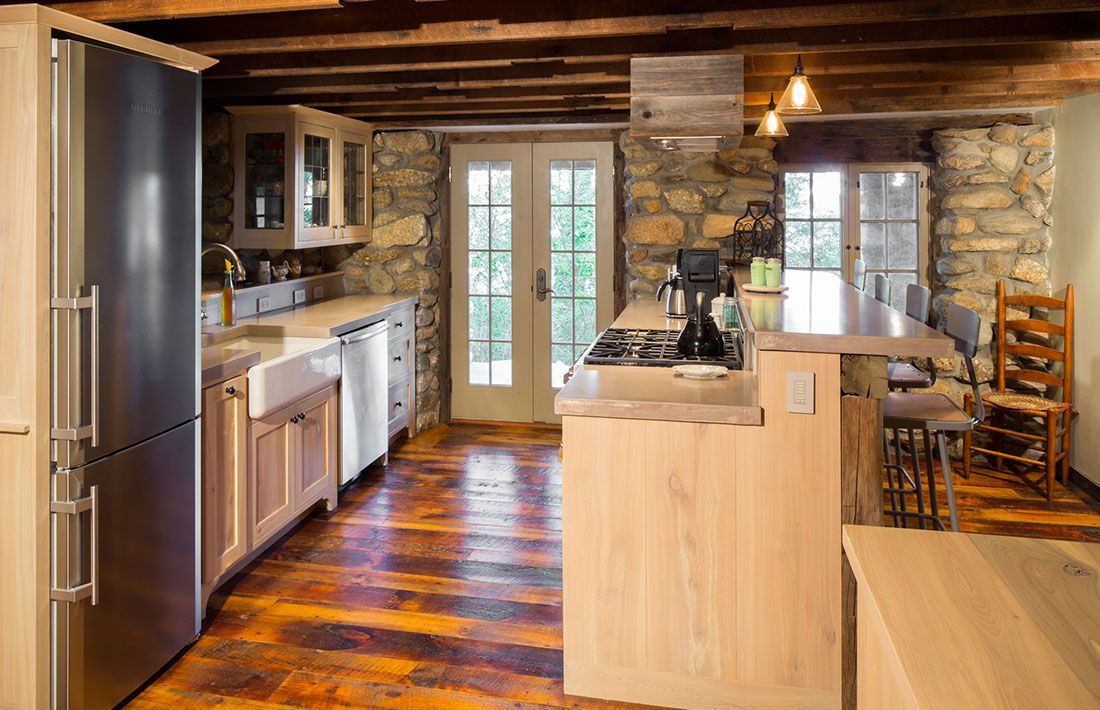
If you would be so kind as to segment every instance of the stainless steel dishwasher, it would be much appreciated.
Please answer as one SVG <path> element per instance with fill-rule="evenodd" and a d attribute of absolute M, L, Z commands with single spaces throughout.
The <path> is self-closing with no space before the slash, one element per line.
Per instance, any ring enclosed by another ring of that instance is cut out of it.
<path fill-rule="evenodd" d="M 342 336 L 342 371 L 340 393 L 340 485 L 344 484 L 358 476 L 362 470 L 386 454 L 388 445 L 387 428 L 388 342 L 388 324 L 383 320 Z"/>

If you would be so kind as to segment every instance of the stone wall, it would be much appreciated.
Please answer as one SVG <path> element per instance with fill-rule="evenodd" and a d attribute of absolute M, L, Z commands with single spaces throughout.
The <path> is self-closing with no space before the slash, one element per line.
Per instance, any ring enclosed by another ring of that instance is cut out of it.
<path fill-rule="evenodd" d="M 932 173 L 933 253 L 935 267 L 932 281 L 935 308 L 940 313 L 950 301 L 978 311 L 982 317 L 979 354 L 975 362 L 979 382 L 988 383 L 995 377 L 990 345 L 993 337 L 997 281 L 1005 278 L 1009 293 L 1051 293 L 1047 254 L 1050 245 L 1051 205 L 1054 180 L 1054 129 L 1048 124 L 1019 126 L 999 123 L 990 128 L 940 130 L 934 133 L 933 148 L 938 156 Z M 959 399 L 964 389 L 954 375 L 965 375 L 960 362 L 949 359 L 937 362 L 942 377 L 937 388 Z"/>
<path fill-rule="evenodd" d="M 677 247 L 720 248 L 724 260 L 732 257 L 728 236 L 732 234 L 734 222 L 743 215 L 749 200 L 774 201 L 777 164 L 771 154 L 776 142 L 767 138 L 744 137 L 737 150 L 709 153 L 654 150 L 633 139 L 625 131 L 618 142 L 626 160 L 625 181 L 625 227 L 623 234 L 627 267 L 626 289 L 629 298 L 651 298 L 666 275 L 667 266 L 673 264 Z"/>
<path fill-rule="evenodd" d="M 440 182 L 445 180 L 441 152 L 442 134 L 422 131 L 376 133 L 373 148 L 373 241 L 368 245 L 339 246 L 298 250 L 239 250 L 247 271 L 254 273 L 261 258 L 280 263 L 285 259 L 301 259 L 305 275 L 340 270 L 345 272 L 344 284 L 346 293 L 417 293 L 420 299 L 416 314 L 417 358 L 417 418 L 420 431 L 438 423 L 441 417 L 441 383 L 445 378 L 440 329 L 440 293 L 443 247 L 446 237 L 440 214 Z M 228 243 L 232 237 L 233 181 L 231 116 L 220 110 L 203 114 L 202 240 Z M 203 271 L 214 275 L 204 286 L 220 289 L 221 257 L 214 255 Z"/>
<path fill-rule="evenodd" d="M 418 293 L 419 299 L 416 316 L 417 362 L 417 418 L 419 431 L 433 426 L 441 421 L 441 383 L 447 378 L 441 369 L 445 360 L 442 352 L 440 295 L 443 247 L 447 236 L 440 212 L 441 181 L 445 180 L 441 152 L 442 134 L 428 131 L 379 132 L 374 138 L 373 171 L 373 233 L 370 245 L 326 249 L 325 260 L 345 271 L 345 287 L 348 293 Z"/>

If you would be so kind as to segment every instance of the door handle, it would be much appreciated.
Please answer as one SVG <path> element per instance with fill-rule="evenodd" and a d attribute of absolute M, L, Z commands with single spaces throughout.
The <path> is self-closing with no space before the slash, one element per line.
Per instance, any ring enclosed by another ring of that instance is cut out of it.
<path fill-rule="evenodd" d="M 89 487 L 89 496 L 71 501 L 53 501 L 50 506 L 50 513 L 77 516 L 85 512 L 90 513 L 90 569 L 88 582 L 74 587 L 59 588 L 50 586 L 50 600 L 74 603 L 89 597 L 92 606 L 98 605 L 99 595 L 99 553 L 98 486 L 94 485 Z"/>
<path fill-rule="evenodd" d="M 546 301 L 546 294 L 553 294 L 556 292 L 552 289 L 547 287 L 546 272 L 545 268 L 539 268 L 536 273 L 536 296 L 539 301 Z"/>
<path fill-rule="evenodd" d="M 100 362 L 100 315 L 99 311 L 100 299 L 100 287 L 92 284 L 89 296 L 78 296 L 74 298 L 51 298 L 51 308 L 55 309 L 80 311 L 86 309 L 90 311 L 91 330 L 90 335 L 90 366 L 91 370 L 89 386 L 90 402 L 90 421 L 88 425 L 65 429 L 51 429 L 51 437 L 58 440 L 75 441 L 89 439 L 92 447 L 99 447 L 99 420 L 100 398 L 99 386 Z"/>

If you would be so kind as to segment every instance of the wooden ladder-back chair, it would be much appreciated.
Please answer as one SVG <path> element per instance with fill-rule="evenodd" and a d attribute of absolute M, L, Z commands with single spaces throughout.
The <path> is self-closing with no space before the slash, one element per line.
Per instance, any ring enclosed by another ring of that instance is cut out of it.
<path fill-rule="evenodd" d="M 1072 284 L 1067 286 L 1065 299 L 1033 294 L 1007 295 L 1004 280 L 997 285 L 997 326 L 996 389 L 981 395 L 992 414 L 978 430 L 990 434 L 990 449 L 976 446 L 969 431 L 964 436 L 964 477 L 970 475 L 972 453 L 983 453 L 996 470 L 1001 470 L 1004 459 L 1043 469 L 1046 499 L 1052 499 L 1054 481 L 1060 466 L 1062 482 L 1068 481 L 1071 443 L 1071 422 L 1076 413 L 1072 400 L 1074 337 L 1074 293 Z M 1036 317 L 1035 309 L 1064 312 L 1062 324 Z M 1043 434 L 1024 431 L 1028 421 L 1044 424 Z M 1027 311 L 1027 318 L 1008 320 L 1009 308 Z M 1006 438 L 1027 444 L 1010 452 L 1005 450 Z M 974 404 L 972 395 L 967 395 L 965 405 L 968 411 Z M 1033 450 L 1040 452 L 1039 458 L 1029 458 L 1025 455 Z"/>

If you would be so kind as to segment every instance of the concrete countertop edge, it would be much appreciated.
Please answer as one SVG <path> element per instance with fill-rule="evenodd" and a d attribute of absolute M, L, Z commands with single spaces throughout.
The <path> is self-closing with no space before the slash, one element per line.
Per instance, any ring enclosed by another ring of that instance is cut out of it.
<path fill-rule="evenodd" d="M 394 296 L 396 300 L 377 310 L 365 312 L 351 320 L 343 321 L 326 328 L 302 326 L 267 325 L 262 322 L 266 317 L 284 314 L 297 308 L 302 309 L 336 301 L 357 295 L 352 294 L 309 304 L 305 306 L 295 306 L 250 317 L 248 321 L 226 328 L 218 326 L 208 327 L 201 332 L 202 349 L 217 348 L 220 344 L 242 335 L 282 335 L 290 337 L 316 337 L 320 338 L 337 337 L 361 328 L 386 316 L 396 308 L 419 303 L 419 295 L 413 294 Z M 201 366 L 201 387 L 205 388 L 235 377 L 260 362 L 260 351 L 238 350 L 240 354 L 212 364 Z"/>

